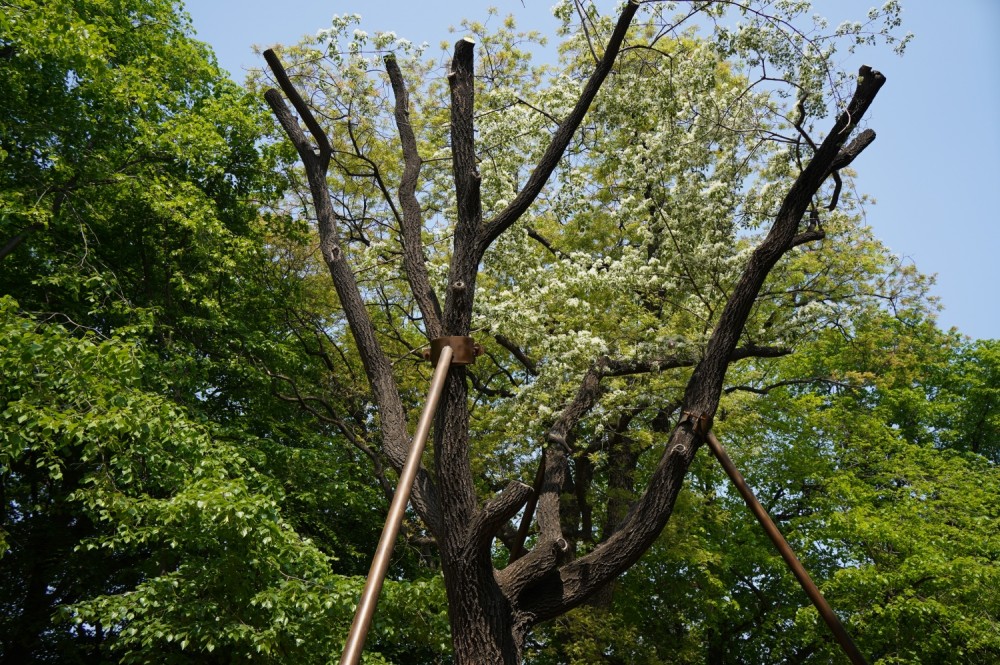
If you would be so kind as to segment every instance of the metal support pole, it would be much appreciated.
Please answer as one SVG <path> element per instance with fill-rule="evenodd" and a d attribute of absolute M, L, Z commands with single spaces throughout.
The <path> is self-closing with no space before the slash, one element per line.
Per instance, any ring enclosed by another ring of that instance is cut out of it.
<path fill-rule="evenodd" d="M 400 476 L 396 491 L 391 502 L 386 521 L 345 646 L 339 665 L 356 665 L 359 661 L 388 567 L 395 542 L 420 462 L 425 443 L 453 356 L 453 348 L 443 345 L 438 356 L 427 399 L 416 428 L 407 458 Z"/>
<path fill-rule="evenodd" d="M 713 432 L 708 431 L 705 437 L 709 447 L 721 464 L 755 516 L 799 582 L 853 665 L 866 665 L 866 661 L 848 634 L 840 621 L 791 548 L 745 481 L 740 473 Z"/>

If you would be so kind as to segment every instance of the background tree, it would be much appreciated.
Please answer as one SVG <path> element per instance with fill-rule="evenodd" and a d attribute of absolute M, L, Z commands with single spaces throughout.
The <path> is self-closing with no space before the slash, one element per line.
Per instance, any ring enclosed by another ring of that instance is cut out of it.
<path fill-rule="evenodd" d="M 295 318 L 309 313 L 310 283 L 288 277 L 307 260 L 302 227 L 268 206 L 284 186 L 277 159 L 260 143 L 264 104 L 224 77 L 206 46 L 190 38 L 191 26 L 174 2 L 5 2 L 0 22 L 0 129 L 0 292 L 17 300 L 4 300 L 0 360 L 4 376 L 0 399 L 0 537 L 0 659 L 4 662 L 102 662 L 119 657 L 144 662 L 232 659 L 306 662 L 338 648 L 328 641 L 345 629 L 358 583 L 345 577 L 364 573 L 385 499 L 347 446 L 330 446 L 340 435 L 336 427 L 288 403 L 269 373 L 308 376 L 321 364 L 295 336 Z M 439 651 L 440 639 L 420 635 L 390 617 L 384 618 L 388 653 Z M 434 626 L 439 585 L 422 582 L 398 597 L 398 617 L 415 612 Z M 397 572 L 414 568 L 416 556 L 400 560 Z"/>

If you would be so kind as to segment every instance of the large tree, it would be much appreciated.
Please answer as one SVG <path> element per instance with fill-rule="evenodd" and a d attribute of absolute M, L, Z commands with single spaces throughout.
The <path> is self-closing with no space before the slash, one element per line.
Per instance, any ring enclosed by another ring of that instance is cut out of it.
<path fill-rule="evenodd" d="M 564 49 L 566 70 L 551 78 L 529 64 L 510 25 L 480 39 L 482 67 L 477 74 L 474 39 L 460 39 L 447 66 L 447 90 L 432 82 L 408 43 L 389 34 L 348 33 L 352 17 L 340 17 L 319 40 L 334 66 L 325 69 L 316 50 L 289 50 L 283 55 L 298 66 L 292 79 L 274 52 L 265 54 L 280 88 L 264 94 L 302 163 L 302 191 L 318 227 L 319 250 L 343 310 L 327 333 L 361 360 L 377 418 L 353 428 L 352 442 L 398 470 L 405 459 L 415 388 L 407 373 L 427 339 L 475 335 L 487 348 L 486 368 L 452 367 L 435 420 L 432 453 L 413 490 L 413 510 L 441 556 L 456 663 L 517 663 L 532 627 L 599 597 L 652 546 L 669 520 L 705 429 L 711 426 L 733 362 L 758 370 L 825 325 L 843 324 L 853 306 L 872 298 L 904 299 L 909 283 L 850 214 L 857 202 L 843 186 L 847 168 L 875 137 L 870 128 L 854 134 L 885 79 L 867 66 L 850 82 L 832 68 L 835 38 L 868 41 L 867 26 L 846 24 L 828 37 L 796 27 L 807 7 L 782 4 L 767 10 L 735 3 L 683 3 L 681 15 L 670 5 L 632 2 L 614 20 L 602 19 L 590 5 L 563 3 L 556 9 L 569 22 L 575 7 L 581 16 Z M 638 487 L 637 462 L 644 453 L 658 458 Z M 694 22 L 712 27 L 711 37 L 680 28 Z M 898 6 L 884 8 L 889 27 L 898 24 Z M 372 46 L 387 52 L 381 62 L 366 55 Z M 632 445 L 636 437 L 648 437 L 657 445 Z M 295 390 L 304 406 L 319 400 Z"/>

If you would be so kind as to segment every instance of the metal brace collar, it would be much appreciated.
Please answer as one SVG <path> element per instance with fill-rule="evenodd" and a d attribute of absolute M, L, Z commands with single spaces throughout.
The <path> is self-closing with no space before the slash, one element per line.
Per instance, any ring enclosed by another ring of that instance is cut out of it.
<path fill-rule="evenodd" d="M 682 411 L 682 416 L 679 425 L 688 425 L 699 438 L 704 439 L 712 429 L 713 424 L 713 420 L 712 416 L 706 413 L 698 414 L 688 411 Z"/>
<path fill-rule="evenodd" d="M 451 347 L 453 351 L 451 365 L 470 365 L 475 363 L 476 357 L 483 354 L 484 350 L 482 346 L 474 341 L 473 337 L 463 336 L 445 336 L 431 340 L 429 349 L 424 350 L 423 357 L 430 361 L 432 365 L 436 366 L 442 350 L 445 346 Z"/>

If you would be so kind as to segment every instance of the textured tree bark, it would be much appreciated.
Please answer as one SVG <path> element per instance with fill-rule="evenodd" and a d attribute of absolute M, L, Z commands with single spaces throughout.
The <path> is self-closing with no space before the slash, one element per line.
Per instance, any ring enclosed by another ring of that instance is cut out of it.
<path fill-rule="evenodd" d="M 404 264 L 407 280 L 423 316 L 425 329 L 428 339 L 442 337 L 441 320 L 442 314 L 438 298 L 432 287 L 427 273 L 421 238 L 423 226 L 423 216 L 415 193 L 422 160 L 419 155 L 415 136 L 409 118 L 409 108 L 408 95 L 403 77 L 394 56 L 387 56 L 384 60 L 396 100 L 395 117 L 400 137 L 404 161 L 404 170 L 400 183 L 398 196 L 402 212 L 400 230 L 403 241 Z"/>

